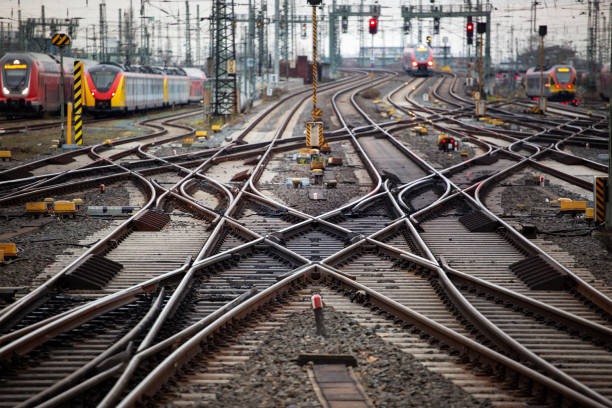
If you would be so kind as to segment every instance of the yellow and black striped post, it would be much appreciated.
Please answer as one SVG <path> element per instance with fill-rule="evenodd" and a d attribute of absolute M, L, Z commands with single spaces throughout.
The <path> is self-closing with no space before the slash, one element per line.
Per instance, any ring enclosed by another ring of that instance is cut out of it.
<path fill-rule="evenodd" d="M 73 88 L 74 92 L 73 96 L 74 110 L 74 136 L 75 144 L 79 145 L 83 144 L 82 112 L 83 100 L 83 63 L 75 59 L 74 64 L 74 86 Z"/>
<path fill-rule="evenodd" d="M 319 148 L 324 144 L 323 135 L 323 124 L 321 121 L 322 111 L 317 106 L 317 87 L 318 77 L 317 54 L 317 30 L 317 6 L 322 2 L 309 0 L 313 10 L 313 29 L 312 33 L 313 41 L 313 56 L 312 77 L 313 85 L 312 118 L 312 122 L 307 122 L 306 127 L 306 145 L 309 147 L 314 147 Z"/>
<path fill-rule="evenodd" d="M 69 35 L 64 33 L 57 33 L 52 36 L 51 41 L 54 46 L 57 46 L 61 48 L 65 47 L 71 44 L 71 39 Z"/>
<path fill-rule="evenodd" d="M 595 178 L 594 196 L 595 200 L 595 220 L 599 225 L 605 223 L 606 209 L 607 189 L 609 188 L 608 183 L 608 176 L 603 177 L 597 176 Z"/>
<path fill-rule="evenodd" d="M 313 65 L 312 69 L 313 93 L 313 104 L 312 117 L 314 123 L 319 120 L 320 111 L 317 107 L 317 81 L 318 77 L 317 56 L 317 15 L 316 6 L 312 7 L 313 11 Z"/>

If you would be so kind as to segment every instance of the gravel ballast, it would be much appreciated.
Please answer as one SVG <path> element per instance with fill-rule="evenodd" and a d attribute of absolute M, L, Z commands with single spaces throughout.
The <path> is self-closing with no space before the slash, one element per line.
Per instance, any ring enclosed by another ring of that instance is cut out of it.
<path fill-rule="evenodd" d="M 282 327 L 268 335 L 248 361 L 226 371 L 236 375 L 230 383 L 219 386 L 198 386 L 198 392 L 214 393 L 217 399 L 206 402 L 205 407 L 321 407 L 307 374 L 306 366 L 301 367 L 295 361 L 300 353 L 335 354 L 351 354 L 358 360 L 358 366 L 353 370 L 376 407 L 490 407 L 488 401 L 478 401 L 457 386 L 438 375 L 429 371 L 408 354 L 385 342 L 376 335 L 377 328 L 364 328 L 345 314 L 328 307 L 325 311 L 325 322 L 328 338 L 315 335 L 313 312 L 309 311 L 298 312 L 290 316 Z"/>
<path fill-rule="evenodd" d="M 55 257 L 96 231 L 106 228 L 111 223 L 111 219 L 89 217 L 84 215 L 79 215 L 74 218 L 54 216 L 46 216 L 36 219 L 24 216 L 12 217 L 2 220 L 4 224 L 0 233 L 4 237 L 0 242 L 11 242 L 17 244 L 18 258 L 13 262 L 0 266 L 0 286 L 28 286 L 47 266 L 55 261 Z M 124 184 L 108 185 L 104 194 L 100 194 L 98 190 L 90 190 L 85 193 L 68 194 L 54 197 L 58 200 L 71 200 L 76 197 L 84 200 L 84 205 L 130 205 L 128 201 L 129 193 Z M 9 209 L 13 215 L 17 210 L 21 213 L 25 212 L 25 205 Z M 39 226 L 39 228 L 27 228 L 30 226 Z"/>
<path fill-rule="evenodd" d="M 559 215 L 559 206 L 552 207 L 545 201 L 553 198 L 564 197 L 576 200 L 585 200 L 585 198 L 575 193 L 568 191 L 558 184 L 540 185 L 528 185 L 524 183 L 534 179 L 534 175 L 528 175 L 516 183 L 503 187 L 501 204 L 504 212 L 519 223 L 534 224 L 538 230 L 538 237 L 552 242 L 573 256 L 577 262 L 587 269 L 597 278 L 602 280 L 608 285 L 612 285 L 612 253 L 597 239 L 593 237 L 594 224 L 583 217 L 570 215 Z M 526 210 L 532 214 L 525 214 Z"/>

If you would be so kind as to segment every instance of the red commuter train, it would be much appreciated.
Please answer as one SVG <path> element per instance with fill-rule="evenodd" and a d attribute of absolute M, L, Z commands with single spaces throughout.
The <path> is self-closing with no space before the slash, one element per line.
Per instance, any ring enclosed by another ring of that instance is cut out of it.
<path fill-rule="evenodd" d="M 526 88 L 526 94 L 529 98 L 536 99 L 540 96 L 540 79 L 542 78 L 543 82 L 542 87 L 543 96 L 547 98 L 551 101 L 557 101 L 565 103 L 571 103 L 575 105 L 580 102 L 576 95 L 576 70 L 571 65 L 556 65 L 552 66 L 545 66 L 542 72 L 539 66 L 533 67 L 528 69 L 525 76 Z"/>
<path fill-rule="evenodd" d="M 206 76 L 204 72 L 197 68 L 182 68 L 186 73 L 188 77 L 189 85 L 189 102 L 199 102 L 203 99 L 204 93 L 204 85 L 206 80 Z"/>
<path fill-rule="evenodd" d="M 402 60 L 402 67 L 406 72 L 415 76 L 428 76 L 432 75 L 434 66 L 433 53 L 431 48 L 426 45 L 419 45 L 415 47 L 405 47 Z"/>
<path fill-rule="evenodd" d="M 204 73 L 200 70 L 189 69 L 189 75 L 184 68 L 172 67 L 124 66 L 118 63 L 106 62 L 90 68 L 86 74 L 87 84 L 90 90 L 85 99 L 85 106 L 88 111 L 95 113 L 124 112 L 139 110 L 145 110 L 162 107 L 186 104 L 192 101 L 198 101 L 202 99 L 205 77 Z"/>
<path fill-rule="evenodd" d="M 60 90 L 61 76 L 59 58 L 52 55 L 27 52 L 12 52 L 4 55 L 0 60 L 0 68 L 1 72 L 0 79 L 1 90 L 0 95 L 0 111 L 10 116 L 31 114 L 41 115 L 47 112 L 56 112 L 60 110 Z M 64 58 L 64 99 L 66 103 L 72 101 L 73 75 L 74 58 Z M 91 65 L 92 61 L 82 61 L 86 68 Z"/>

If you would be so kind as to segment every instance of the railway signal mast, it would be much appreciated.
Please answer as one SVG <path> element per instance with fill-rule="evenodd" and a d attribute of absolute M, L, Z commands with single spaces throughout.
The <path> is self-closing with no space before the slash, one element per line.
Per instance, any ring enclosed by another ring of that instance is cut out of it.
<path fill-rule="evenodd" d="M 479 49 L 479 71 L 478 88 L 478 92 L 475 96 L 476 104 L 476 116 L 483 116 L 486 112 L 486 99 L 482 97 L 483 67 L 483 34 L 485 34 L 487 30 L 487 22 L 477 22 L 477 32 L 479 35 L 478 41 Z"/>
<path fill-rule="evenodd" d="M 472 46 L 473 42 L 473 35 L 474 27 L 472 19 L 472 16 L 468 16 L 467 19 L 466 31 L 467 37 L 467 44 Z"/>
<path fill-rule="evenodd" d="M 547 25 L 540 25 L 539 28 L 538 33 L 541 39 L 540 50 L 540 77 L 538 105 L 537 109 L 538 113 L 544 115 L 546 108 L 546 101 L 543 95 L 544 79 L 543 80 L 544 64 L 544 38 L 547 33 Z"/>
<path fill-rule="evenodd" d="M 313 50 L 313 66 L 312 71 L 313 91 L 312 122 L 306 122 L 306 145 L 309 147 L 314 147 L 318 148 L 322 146 L 324 142 L 323 137 L 323 123 L 321 120 L 321 110 L 317 108 L 317 81 L 318 77 L 317 58 L 317 7 L 321 5 L 322 0 L 307 0 L 313 11 L 312 22 Z"/>
<path fill-rule="evenodd" d="M 60 51 L 60 112 L 61 134 L 60 140 L 61 146 L 65 144 L 64 110 L 65 81 L 64 78 L 63 49 L 71 44 L 71 38 L 68 34 L 64 33 L 56 33 L 51 36 L 51 41 L 52 45 L 58 47 Z"/>
<path fill-rule="evenodd" d="M 374 58 L 374 36 L 377 32 L 378 24 L 377 18 L 374 16 L 372 16 L 369 21 L 369 32 L 371 35 L 371 68 L 373 68 L 375 59 Z M 370 79 L 373 80 L 373 71 L 371 71 Z"/>
<path fill-rule="evenodd" d="M 612 180 L 612 104 L 609 104 L 609 116 L 608 120 L 609 124 L 608 157 L 608 172 L 607 185 L 606 204 L 605 208 L 606 212 L 605 217 L 605 230 L 612 233 L 612 183 L 609 181 Z M 610 38 L 612 41 L 612 18 L 609 19 L 610 27 Z M 609 7 L 609 11 L 612 17 L 612 2 Z M 612 91 L 612 82 L 610 82 L 609 86 Z M 612 54 L 612 45 L 610 48 Z"/>

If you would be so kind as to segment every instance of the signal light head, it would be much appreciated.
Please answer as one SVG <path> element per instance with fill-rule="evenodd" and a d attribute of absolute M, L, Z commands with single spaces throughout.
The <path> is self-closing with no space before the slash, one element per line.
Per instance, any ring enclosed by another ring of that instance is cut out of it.
<path fill-rule="evenodd" d="M 370 18 L 369 23 L 369 33 L 372 34 L 376 34 L 377 32 L 377 19 L 375 18 Z"/>

